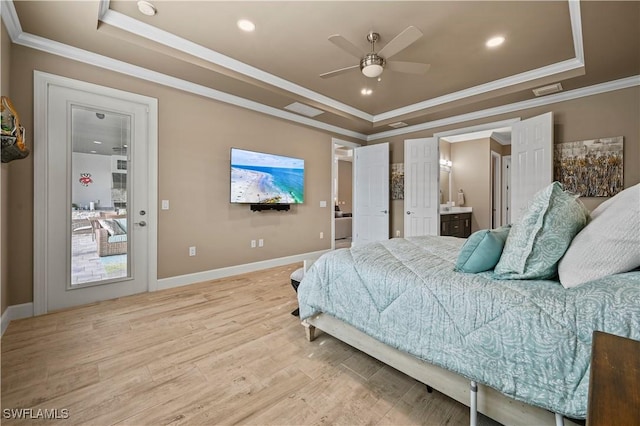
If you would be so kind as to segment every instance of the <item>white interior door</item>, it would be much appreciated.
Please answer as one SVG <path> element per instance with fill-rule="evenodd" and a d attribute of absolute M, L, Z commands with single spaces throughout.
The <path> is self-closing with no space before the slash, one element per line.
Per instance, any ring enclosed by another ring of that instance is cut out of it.
<path fill-rule="evenodd" d="M 517 122 L 512 125 L 511 182 L 512 186 L 511 195 L 511 219 L 513 223 L 518 220 L 535 193 L 549 184 L 553 181 L 553 116 L 550 112 L 539 116 Z"/>
<path fill-rule="evenodd" d="M 404 192 L 404 237 L 427 235 L 439 235 L 439 148 L 437 137 L 427 138 L 404 140 L 404 167 L 405 171 Z"/>
<path fill-rule="evenodd" d="M 354 204 L 353 217 L 353 245 L 389 239 L 389 143 L 383 143 L 356 148 L 354 158 L 354 187 L 353 200 Z"/>
<path fill-rule="evenodd" d="M 44 299 L 33 305 L 37 314 L 54 310 L 147 291 L 151 280 L 155 280 L 155 272 L 149 273 L 156 265 L 155 239 L 156 213 L 155 180 L 150 178 L 150 163 L 156 159 L 155 148 L 150 150 L 150 141 L 155 132 L 150 130 L 154 121 L 149 119 L 149 102 L 156 101 L 145 97 L 142 103 L 118 97 L 119 91 L 107 95 L 65 85 L 47 84 L 45 90 L 46 106 L 42 137 L 37 138 L 42 152 L 38 161 L 44 162 L 44 172 L 35 178 L 40 182 L 38 191 L 44 191 L 41 203 L 37 201 L 37 207 L 43 209 L 44 219 L 38 221 L 44 230 L 41 241 L 43 246 L 36 273 L 45 272 L 34 280 L 34 300 L 44 294 Z"/>

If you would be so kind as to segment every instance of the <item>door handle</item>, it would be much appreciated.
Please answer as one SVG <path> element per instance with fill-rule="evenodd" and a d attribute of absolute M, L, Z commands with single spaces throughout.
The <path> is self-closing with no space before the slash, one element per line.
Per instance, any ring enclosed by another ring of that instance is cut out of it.
<path fill-rule="evenodd" d="M 386 210 L 384 210 L 379 212 L 386 214 L 389 212 Z"/>
<path fill-rule="evenodd" d="M 139 221 L 141 222 L 136 222 L 133 224 L 138 225 L 142 227 L 144 227 L 148 224 L 144 221 Z"/>
<path fill-rule="evenodd" d="M 414 212 L 408 211 L 407 210 L 406 214 L 409 215 L 413 213 Z"/>

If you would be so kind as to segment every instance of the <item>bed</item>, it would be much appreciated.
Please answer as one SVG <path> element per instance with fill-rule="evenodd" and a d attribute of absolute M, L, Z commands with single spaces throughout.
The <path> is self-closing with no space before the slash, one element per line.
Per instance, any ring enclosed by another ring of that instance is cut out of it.
<path fill-rule="evenodd" d="M 509 279 L 508 275 L 495 273 L 499 268 L 477 273 L 467 273 L 454 270 L 466 240 L 453 237 L 430 236 L 390 240 L 329 252 L 317 260 L 306 274 L 298 290 L 301 317 L 311 339 L 314 326 L 333 335 L 454 398 L 504 423 L 539 424 L 563 416 L 573 419 L 586 418 L 592 333 L 595 329 L 640 341 L 640 271 L 628 266 L 638 261 L 638 215 L 637 208 L 631 214 L 631 233 L 627 222 L 623 235 L 632 246 L 625 268 L 634 269 L 627 272 L 613 273 L 565 288 L 557 277 L 558 259 L 552 277 L 541 279 Z M 601 235 L 603 225 L 616 244 L 626 247 L 608 225 L 619 206 L 603 206 L 604 216 L 597 211 L 588 226 L 576 227 L 567 244 L 593 229 Z M 468 383 L 479 385 L 481 393 L 477 402 L 469 398 Z M 543 215 L 563 231 L 568 227 L 547 210 Z M 581 253 L 570 253 L 566 246 L 561 252 L 588 261 Z M 640 190 L 638 185 L 629 201 L 633 207 Z M 550 241 L 538 241 L 548 256 Z M 601 248 L 607 250 L 607 242 Z"/>

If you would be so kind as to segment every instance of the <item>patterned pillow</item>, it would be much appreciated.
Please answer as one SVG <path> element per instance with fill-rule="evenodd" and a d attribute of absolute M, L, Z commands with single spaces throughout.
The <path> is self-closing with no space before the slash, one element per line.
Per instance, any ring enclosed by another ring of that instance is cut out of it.
<path fill-rule="evenodd" d="M 126 233 L 115 220 L 111 219 L 99 219 L 98 221 L 101 227 L 107 230 L 109 236 L 119 235 L 126 234 Z"/>
<path fill-rule="evenodd" d="M 566 253 L 559 264 L 558 271 L 561 284 L 567 289 L 605 276 L 629 271 L 640 267 L 640 183 L 632 187 L 626 189 L 597 207 L 592 213 L 590 222 L 573 240 Z"/>
<path fill-rule="evenodd" d="M 501 257 L 495 268 L 495 279 L 545 279 L 553 277 L 557 274 L 557 264 L 564 254 L 576 234 L 587 224 L 588 212 L 576 195 L 565 192 L 559 182 L 555 182 L 535 194 L 526 211 L 518 222 L 514 223 L 508 237 Z"/>
<path fill-rule="evenodd" d="M 510 230 L 510 225 L 491 230 L 486 229 L 475 232 L 466 240 L 459 253 L 454 269 L 455 271 L 469 273 L 477 273 L 490 270 L 494 268 L 500 259 L 504 246 L 506 240 Z"/>

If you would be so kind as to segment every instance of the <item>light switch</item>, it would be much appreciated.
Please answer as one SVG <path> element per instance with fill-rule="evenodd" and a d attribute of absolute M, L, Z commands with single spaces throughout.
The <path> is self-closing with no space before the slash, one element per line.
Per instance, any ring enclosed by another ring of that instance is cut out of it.
<path fill-rule="evenodd" d="M 168 210 L 169 208 L 169 200 L 162 200 L 161 209 L 164 210 Z"/>
<path fill-rule="evenodd" d="M 320 207 L 327 207 L 327 202 L 325 201 L 320 201 Z"/>

